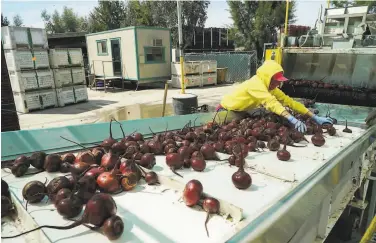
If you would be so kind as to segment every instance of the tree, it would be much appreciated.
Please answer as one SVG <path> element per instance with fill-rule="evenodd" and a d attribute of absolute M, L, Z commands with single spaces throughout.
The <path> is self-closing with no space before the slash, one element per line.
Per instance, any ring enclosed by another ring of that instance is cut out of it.
<path fill-rule="evenodd" d="M 18 27 L 23 25 L 23 21 L 20 15 L 18 15 L 18 14 L 14 16 L 13 19 L 13 24 L 14 26 L 18 26 Z"/>
<path fill-rule="evenodd" d="M 369 1 L 359 0 L 335 0 L 330 2 L 331 6 L 335 7 L 339 7 L 339 8 L 343 7 L 358 6 L 369 6 L 369 13 L 376 13 L 376 1 L 374 0 Z"/>
<path fill-rule="evenodd" d="M 99 0 L 99 3 L 89 15 L 89 28 L 91 32 L 95 32 L 100 31 L 116 29 L 121 27 L 126 26 L 126 6 L 123 1 L 113 0 L 109 1 Z"/>
<path fill-rule="evenodd" d="M 277 31 L 284 27 L 286 6 L 285 1 L 227 1 L 230 8 L 230 13 L 234 23 L 233 27 L 230 30 L 230 36 L 234 39 L 236 44 L 245 48 L 245 50 L 256 50 L 259 58 L 262 58 L 263 47 L 264 43 L 272 42 L 277 34 Z M 294 23 L 295 19 L 295 13 L 296 9 L 295 2 L 290 2 L 289 13 L 289 24 Z"/>
<path fill-rule="evenodd" d="M 10 24 L 8 19 L 6 18 L 8 17 L 3 17 L 3 14 L 1 14 L 1 26 L 8 26 Z"/>
<path fill-rule="evenodd" d="M 158 26 L 161 27 L 171 28 L 173 45 L 177 47 L 178 39 L 178 30 L 177 26 L 178 22 L 177 15 L 177 5 L 176 1 L 130 1 L 127 6 L 127 10 L 128 24 L 133 25 Z M 183 39 L 183 49 L 187 47 L 192 42 L 193 36 L 193 32 L 196 27 L 204 27 L 207 16 L 207 9 L 210 3 L 209 1 L 182 1 L 182 17 Z"/>
<path fill-rule="evenodd" d="M 45 24 L 46 31 L 50 33 L 57 33 L 74 32 L 87 31 L 88 28 L 87 19 L 79 16 L 74 12 L 72 8 L 67 8 L 69 7 L 64 6 L 62 14 L 55 10 L 52 15 L 48 14 L 46 9 L 42 11 L 41 16 Z"/>

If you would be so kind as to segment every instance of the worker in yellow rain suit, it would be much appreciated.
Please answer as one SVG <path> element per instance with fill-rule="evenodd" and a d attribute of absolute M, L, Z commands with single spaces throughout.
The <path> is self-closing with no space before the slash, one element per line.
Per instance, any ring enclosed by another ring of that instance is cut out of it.
<path fill-rule="evenodd" d="M 265 107 L 268 110 L 276 114 L 284 117 L 299 131 L 303 133 L 306 132 L 306 125 L 301 121 L 297 119 L 286 110 L 284 106 L 288 107 L 293 110 L 301 114 L 306 114 L 312 118 L 317 123 L 321 125 L 324 123 L 333 123 L 332 118 L 320 117 L 309 111 L 305 106 L 286 95 L 278 88 L 282 82 L 289 80 L 283 76 L 283 68 L 276 62 L 272 60 L 267 60 L 257 70 L 256 74 L 250 79 L 237 86 L 233 92 L 224 96 L 220 104 L 217 108 L 217 111 L 225 110 L 234 111 L 245 111 L 249 112 L 261 106 Z"/>

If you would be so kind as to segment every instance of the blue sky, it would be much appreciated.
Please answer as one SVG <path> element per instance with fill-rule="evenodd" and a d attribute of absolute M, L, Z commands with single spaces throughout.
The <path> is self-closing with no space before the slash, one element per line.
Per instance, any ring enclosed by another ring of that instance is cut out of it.
<path fill-rule="evenodd" d="M 97 1 L 85 0 L 78 0 L 74 1 L 70 0 L 66 1 L 56 1 L 52 0 L 48 1 L 39 1 L 1 0 L 1 12 L 11 20 L 14 15 L 18 14 L 23 18 L 25 26 L 34 27 L 44 27 L 43 22 L 40 16 L 42 10 L 47 9 L 50 13 L 56 9 L 61 12 L 64 5 L 73 8 L 78 15 L 86 15 L 97 5 Z M 318 14 L 321 3 L 326 8 L 326 0 L 296 0 L 297 4 L 297 16 L 298 20 L 296 24 L 313 26 Z M 208 18 L 206 24 L 207 27 L 223 27 L 232 23 L 226 2 L 217 0 L 218 1 L 211 1 L 208 11 Z M 21 5 L 23 9 L 19 9 Z"/>

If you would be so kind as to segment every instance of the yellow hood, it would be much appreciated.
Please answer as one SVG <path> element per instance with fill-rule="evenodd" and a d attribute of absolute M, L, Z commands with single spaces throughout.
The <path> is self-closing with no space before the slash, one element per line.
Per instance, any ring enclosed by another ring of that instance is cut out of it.
<path fill-rule="evenodd" d="M 221 102 L 221 104 L 225 109 L 233 111 L 247 111 L 262 106 L 270 111 L 280 115 L 285 111 L 286 111 L 285 106 L 289 107 L 300 114 L 305 114 L 309 111 L 304 105 L 294 100 L 286 95 L 278 88 L 271 90 L 269 88 L 272 76 L 277 73 L 283 71 L 282 67 L 277 62 L 270 60 L 263 62 L 263 65 L 258 68 L 256 74 L 250 79 L 240 84 L 230 93 L 224 96 Z"/>
<path fill-rule="evenodd" d="M 272 60 L 266 60 L 257 70 L 256 74 L 262 81 L 266 86 L 268 89 L 271 81 L 271 79 L 276 73 L 280 72 L 283 72 L 283 69 L 281 65 L 280 65 L 276 62 Z"/>

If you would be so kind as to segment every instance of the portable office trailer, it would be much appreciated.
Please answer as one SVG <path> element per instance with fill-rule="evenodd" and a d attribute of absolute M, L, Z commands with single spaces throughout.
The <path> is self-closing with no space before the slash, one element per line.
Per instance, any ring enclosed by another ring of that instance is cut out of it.
<path fill-rule="evenodd" d="M 89 34 L 86 35 L 86 39 L 89 63 L 91 72 L 97 76 L 103 76 L 107 78 L 113 77 L 118 78 L 122 77 L 126 80 L 137 81 L 141 83 L 163 81 L 171 78 L 171 36 L 170 29 L 157 27 L 133 26 L 120 29 L 113 30 Z"/>

